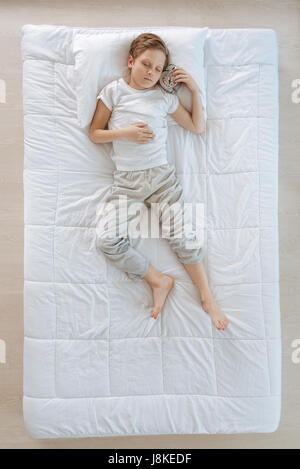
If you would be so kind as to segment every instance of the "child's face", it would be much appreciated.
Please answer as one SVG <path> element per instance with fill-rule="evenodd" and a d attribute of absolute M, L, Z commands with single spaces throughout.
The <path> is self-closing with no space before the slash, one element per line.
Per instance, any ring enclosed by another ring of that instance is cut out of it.
<path fill-rule="evenodd" d="M 128 67 L 131 68 L 131 79 L 134 83 L 142 88 L 152 88 L 158 81 L 164 68 L 165 58 L 165 54 L 161 50 L 155 49 L 148 49 L 138 56 L 134 63 L 132 56 L 129 57 L 128 62 Z"/>

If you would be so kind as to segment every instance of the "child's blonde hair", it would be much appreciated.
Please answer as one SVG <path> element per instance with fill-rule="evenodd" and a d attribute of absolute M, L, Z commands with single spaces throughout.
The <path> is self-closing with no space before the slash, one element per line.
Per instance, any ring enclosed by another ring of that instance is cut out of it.
<path fill-rule="evenodd" d="M 133 40 L 130 46 L 129 53 L 133 58 L 134 60 L 141 54 L 146 50 L 150 48 L 161 50 L 165 55 L 164 70 L 167 66 L 169 61 L 169 51 L 164 41 L 160 37 L 155 34 L 149 33 L 142 33 Z"/>

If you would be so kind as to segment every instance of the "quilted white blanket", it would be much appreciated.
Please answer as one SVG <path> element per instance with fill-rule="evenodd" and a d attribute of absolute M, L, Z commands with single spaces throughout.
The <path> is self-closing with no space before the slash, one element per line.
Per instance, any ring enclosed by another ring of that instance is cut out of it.
<path fill-rule="evenodd" d="M 207 111 L 207 127 L 205 135 L 195 135 L 176 125 L 169 127 L 168 160 L 174 164 L 188 202 L 203 202 L 205 206 L 207 256 L 205 262 L 213 295 L 230 320 L 227 331 L 217 331 L 201 308 L 199 293 L 165 239 L 143 238 L 134 240 L 134 245 L 147 256 L 157 269 L 175 276 L 175 285 L 157 322 L 151 318 L 152 296 L 150 286 L 143 280 L 135 282 L 109 264 L 95 248 L 96 207 L 108 195 L 113 179 L 112 144 L 95 145 L 88 139 L 88 129 L 78 127 L 74 81 L 73 33 L 84 28 L 26 24 L 22 29 L 24 132 L 24 206 L 25 228 L 24 266 L 24 419 L 27 430 L 33 438 L 48 438 L 170 434 L 274 432 L 279 424 L 281 404 L 281 344 L 279 292 L 278 231 L 277 203 L 278 199 L 278 73 L 276 32 L 269 29 L 209 29 L 205 47 Z"/>

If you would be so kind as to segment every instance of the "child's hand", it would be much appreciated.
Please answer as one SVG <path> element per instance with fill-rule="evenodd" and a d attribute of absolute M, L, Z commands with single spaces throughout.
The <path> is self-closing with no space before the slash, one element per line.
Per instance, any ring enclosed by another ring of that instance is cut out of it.
<path fill-rule="evenodd" d="M 172 73 L 172 80 L 176 83 L 181 82 L 185 84 L 190 91 L 199 90 L 199 88 L 197 84 L 190 74 L 189 74 L 182 68 L 176 67 Z"/>
<path fill-rule="evenodd" d="M 125 129 L 125 136 L 128 140 L 133 141 L 139 143 L 147 143 L 152 141 L 155 135 L 154 135 L 153 131 L 148 128 L 144 128 L 149 125 L 146 123 L 138 123 L 130 125 L 128 128 Z"/>

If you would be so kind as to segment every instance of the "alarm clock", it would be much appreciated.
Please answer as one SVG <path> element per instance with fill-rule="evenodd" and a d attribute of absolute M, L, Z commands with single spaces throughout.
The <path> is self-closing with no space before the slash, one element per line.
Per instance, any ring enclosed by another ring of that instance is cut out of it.
<path fill-rule="evenodd" d="M 173 94 L 177 91 L 182 83 L 175 83 L 172 79 L 172 75 L 173 71 L 177 66 L 173 64 L 169 64 L 162 73 L 159 82 L 161 87 L 166 91 Z"/>

